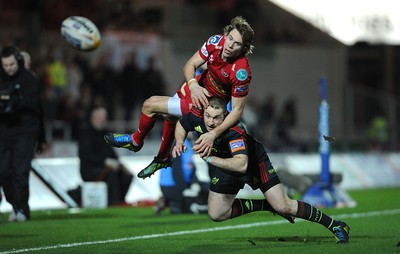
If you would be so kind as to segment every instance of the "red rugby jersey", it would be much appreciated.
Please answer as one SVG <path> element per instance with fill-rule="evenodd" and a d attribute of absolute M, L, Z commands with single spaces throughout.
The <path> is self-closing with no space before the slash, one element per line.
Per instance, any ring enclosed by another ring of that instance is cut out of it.
<path fill-rule="evenodd" d="M 199 50 L 200 55 L 207 63 L 207 69 L 200 75 L 199 84 L 206 88 L 211 94 L 222 97 L 227 101 L 231 101 L 231 96 L 236 97 L 243 97 L 248 94 L 251 77 L 251 70 L 246 56 L 242 56 L 232 61 L 227 62 L 221 58 L 221 54 L 225 40 L 225 36 L 221 35 L 212 35 Z"/>

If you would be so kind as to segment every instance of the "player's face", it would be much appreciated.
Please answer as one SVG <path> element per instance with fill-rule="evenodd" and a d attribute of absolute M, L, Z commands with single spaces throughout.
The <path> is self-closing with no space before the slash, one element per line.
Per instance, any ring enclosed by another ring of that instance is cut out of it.
<path fill-rule="evenodd" d="M 224 113 L 222 109 L 215 109 L 210 106 L 206 108 L 204 112 L 204 120 L 207 130 L 210 131 L 222 124 L 222 123 L 224 119 Z"/>
<path fill-rule="evenodd" d="M 221 57 L 224 59 L 233 59 L 239 57 L 243 50 L 243 42 L 242 37 L 238 31 L 237 29 L 233 29 L 226 37 L 223 48 Z"/>
<path fill-rule="evenodd" d="M 1 58 L 2 64 L 4 70 L 9 76 L 13 76 L 18 70 L 18 64 L 16 59 L 14 55 L 10 55 L 12 56 L 6 57 Z"/>

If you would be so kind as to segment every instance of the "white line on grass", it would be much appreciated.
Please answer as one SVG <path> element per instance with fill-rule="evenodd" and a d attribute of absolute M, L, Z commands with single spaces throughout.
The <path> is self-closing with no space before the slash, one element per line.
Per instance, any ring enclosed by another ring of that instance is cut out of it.
<path fill-rule="evenodd" d="M 157 238 L 169 236 L 183 235 L 203 233 L 218 231 L 228 230 L 233 229 L 239 229 L 257 227 L 270 225 L 274 225 L 287 223 L 287 220 L 277 220 L 279 221 L 259 222 L 257 223 L 243 224 L 231 226 L 217 227 L 204 229 L 194 230 L 189 230 L 166 233 L 160 234 L 155 234 L 139 236 L 106 240 L 99 241 L 83 242 L 74 243 L 66 244 L 61 244 L 50 246 L 46 246 L 40 247 L 30 248 L 0 252 L 0 254 L 8 254 L 38 251 L 56 249 L 76 247 L 88 245 L 103 244 L 138 240 L 147 239 Z M 400 209 L 392 209 L 394 210 L 375 211 L 360 213 L 345 214 L 333 216 L 335 219 L 352 218 L 369 217 L 387 215 L 396 214 L 400 214 Z M 301 220 L 296 222 L 301 222 L 305 220 Z"/>

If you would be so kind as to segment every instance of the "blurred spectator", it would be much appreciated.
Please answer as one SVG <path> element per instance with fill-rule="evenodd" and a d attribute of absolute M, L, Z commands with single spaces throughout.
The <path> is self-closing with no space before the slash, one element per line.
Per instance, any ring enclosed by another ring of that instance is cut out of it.
<path fill-rule="evenodd" d="M 259 108 L 259 117 L 261 128 L 261 132 L 263 133 L 262 137 L 264 141 L 268 140 L 271 136 L 271 132 L 273 127 L 275 123 L 276 111 L 276 99 L 275 95 L 271 94 L 267 95 L 261 106 Z"/>
<path fill-rule="evenodd" d="M 276 128 L 276 132 L 275 134 L 278 140 L 279 144 L 288 147 L 294 145 L 294 140 L 292 136 L 291 135 L 291 129 L 296 126 L 297 122 L 296 103 L 296 101 L 294 97 L 289 97 L 285 102 L 283 106 L 283 108 L 280 114 L 277 119 Z"/>
<path fill-rule="evenodd" d="M 145 89 L 144 90 L 144 98 L 148 98 L 155 94 L 160 95 L 165 95 L 166 93 L 165 88 L 165 84 L 162 71 L 156 68 L 155 63 L 155 59 L 154 57 L 150 57 L 148 61 L 148 65 L 146 70 L 144 72 L 144 85 L 140 87 Z"/>
<path fill-rule="evenodd" d="M 109 119 L 115 120 L 115 115 L 114 115 L 116 103 L 116 95 L 120 88 L 118 82 L 116 73 L 109 64 L 109 55 L 106 54 L 101 57 L 97 65 L 94 70 L 93 79 L 93 83 L 92 91 L 94 95 L 94 99 L 95 103 L 102 104 L 106 107 L 109 115 Z"/>
<path fill-rule="evenodd" d="M 46 121 L 50 123 L 58 118 L 58 112 L 57 110 L 63 93 L 66 87 L 67 83 L 67 74 L 66 67 L 61 58 L 61 53 L 56 53 L 46 67 L 46 74 L 45 78 L 46 84 L 44 96 L 44 105 L 45 111 Z"/>
<path fill-rule="evenodd" d="M 68 57 L 66 63 L 67 82 L 66 87 L 66 93 L 68 97 L 70 97 L 74 104 L 75 103 L 76 103 L 79 98 L 80 94 L 80 87 L 83 83 L 84 79 L 83 73 L 80 67 L 77 63 L 75 58 L 73 57 Z"/>
<path fill-rule="evenodd" d="M 264 101 L 263 99 L 263 103 L 260 108 L 260 113 L 262 122 L 266 124 L 270 124 L 275 120 L 276 108 L 276 96 L 271 94 L 265 97 L 267 98 Z"/>
<path fill-rule="evenodd" d="M 139 69 L 136 62 L 136 54 L 132 52 L 127 58 L 121 74 L 122 95 L 122 103 L 125 111 L 124 114 L 125 114 L 124 118 L 127 122 L 133 118 L 133 113 L 136 107 L 140 106 L 146 98 L 143 92 L 143 87 L 139 85 L 144 83 L 143 78 L 143 74 Z"/>
<path fill-rule="evenodd" d="M 107 184 L 108 190 L 108 205 L 119 205 L 125 203 L 125 196 L 128 191 L 132 181 L 133 177 L 127 168 L 122 164 L 120 162 L 116 153 L 113 148 L 106 144 L 103 139 L 103 135 L 105 134 L 105 126 L 107 122 L 107 112 L 105 108 L 97 107 L 91 112 L 89 125 L 83 127 L 80 133 L 78 147 L 80 162 L 80 170 L 81 176 L 84 181 L 103 181 Z"/>
<path fill-rule="evenodd" d="M 369 147 L 367 148 L 370 150 L 379 151 L 385 149 L 388 139 L 388 123 L 386 119 L 382 114 L 378 114 L 371 120 L 369 129 L 368 130 Z"/>

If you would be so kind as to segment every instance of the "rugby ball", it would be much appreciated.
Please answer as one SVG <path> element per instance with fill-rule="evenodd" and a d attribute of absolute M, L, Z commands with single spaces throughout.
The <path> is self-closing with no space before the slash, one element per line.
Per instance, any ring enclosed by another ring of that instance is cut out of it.
<path fill-rule="evenodd" d="M 63 21 L 61 27 L 61 34 L 65 41 L 71 46 L 76 49 L 83 51 L 90 51 L 96 49 L 100 45 L 101 41 L 101 36 L 99 31 L 95 24 L 90 20 L 84 17 L 78 16 L 70 16 Z"/>

